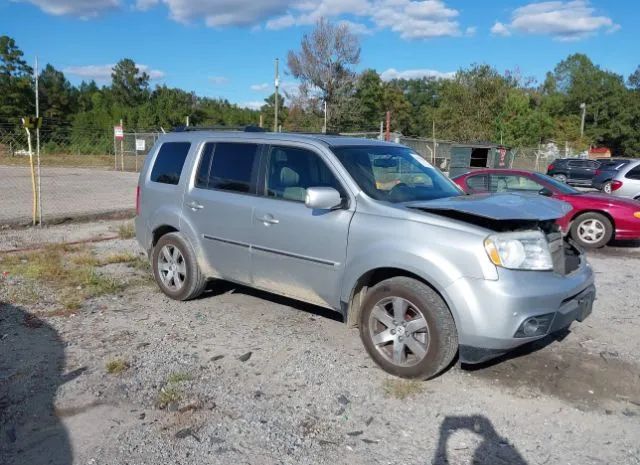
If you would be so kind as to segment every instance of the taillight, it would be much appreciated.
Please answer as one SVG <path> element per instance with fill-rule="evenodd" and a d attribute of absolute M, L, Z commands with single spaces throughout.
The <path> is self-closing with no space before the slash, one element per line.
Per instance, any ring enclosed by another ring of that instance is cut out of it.
<path fill-rule="evenodd" d="M 618 180 L 614 180 L 611 184 L 611 190 L 613 191 L 617 190 L 621 188 L 623 184 L 622 182 Z"/>
<path fill-rule="evenodd" d="M 595 172 L 595 176 L 596 176 L 600 175 L 602 171 L 598 169 L 596 169 Z"/>
<path fill-rule="evenodd" d="M 140 186 L 137 186 L 136 189 L 136 212 L 137 217 L 140 213 Z"/>
<path fill-rule="evenodd" d="M 554 169 L 555 168 L 554 164 L 550 164 L 547 169 L 547 171 L 550 171 Z"/>

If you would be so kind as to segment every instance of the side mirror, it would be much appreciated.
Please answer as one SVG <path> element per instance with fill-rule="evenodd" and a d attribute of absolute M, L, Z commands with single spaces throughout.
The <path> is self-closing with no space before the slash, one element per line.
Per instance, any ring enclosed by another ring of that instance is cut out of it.
<path fill-rule="evenodd" d="M 553 192 L 546 188 L 541 188 L 538 193 L 543 196 L 551 197 L 553 196 Z"/>
<path fill-rule="evenodd" d="M 311 209 L 329 210 L 342 206 L 343 201 L 338 191 L 331 187 L 310 187 L 306 189 L 305 206 Z"/>

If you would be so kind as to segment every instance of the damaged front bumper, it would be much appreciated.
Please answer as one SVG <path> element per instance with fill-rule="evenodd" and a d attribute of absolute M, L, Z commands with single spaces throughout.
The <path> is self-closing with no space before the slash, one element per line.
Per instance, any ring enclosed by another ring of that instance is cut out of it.
<path fill-rule="evenodd" d="M 596 294 L 593 273 L 585 258 L 581 255 L 579 266 L 569 274 L 564 275 L 553 271 L 523 271 L 499 269 L 499 279 L 495 281 L 489 280 L 461 278 L 450 285 L 446 290 L 458 329 L 460 349 L 460 360 L 464 363 L 480 363 L 501 355 L 519 346 L 536 340 L 567 327 L 574 321 L 581 321 L 589 315 Z"/>

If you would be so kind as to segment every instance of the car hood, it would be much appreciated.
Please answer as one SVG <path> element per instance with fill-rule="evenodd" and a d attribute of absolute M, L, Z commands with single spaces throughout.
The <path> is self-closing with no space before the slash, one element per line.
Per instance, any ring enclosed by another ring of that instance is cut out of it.
<path fill-rule="evenodd" d="M 427 201 L 410 202 L 403 204 L 405 207 L 435 213 L 455 212 L 499 221 L 512 221 L 516 220 L 537 221 L 555 220 L 564 216 L 571 211 L 572 207 L 567 203 L 549 198 L 536 194 L 506 193 L 498 194 L 485 194 L 465 195 Z"/>

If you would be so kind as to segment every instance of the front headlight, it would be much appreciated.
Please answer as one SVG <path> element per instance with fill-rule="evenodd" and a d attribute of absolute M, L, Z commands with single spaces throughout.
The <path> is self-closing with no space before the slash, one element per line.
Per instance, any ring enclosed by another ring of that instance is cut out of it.
<path fill-rule="evenodd" d="M 487 237 L 484 242 L 485 249 L 490 259 L 495 265 L 510 269 L 525 270 L 553 270 L 553 264 L 547 240 L 544 234 L 540 231 L 521 231 L 523 232 L 500 233 L 494 234 Z"/>

